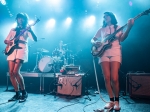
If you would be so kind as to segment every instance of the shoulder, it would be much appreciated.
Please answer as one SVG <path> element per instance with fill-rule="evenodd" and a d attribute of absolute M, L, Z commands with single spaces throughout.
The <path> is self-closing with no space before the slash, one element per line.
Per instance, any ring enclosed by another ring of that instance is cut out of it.
<path fill-rule="evenodd" d="M 16 31 L 16 28 L 12 28 L 13 29 L 9 30 L 13 32 Z"/>
<path fill-rule="evenodd" d="M 103 31 L 105 28 L 102 27 L 97 30 L 99 31 Z"/>

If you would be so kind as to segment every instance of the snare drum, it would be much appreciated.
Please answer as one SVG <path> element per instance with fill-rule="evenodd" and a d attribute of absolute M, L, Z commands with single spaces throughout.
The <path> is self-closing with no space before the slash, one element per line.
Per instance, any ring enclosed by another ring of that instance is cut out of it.
<path fill-rule="evenodd" d="M 53 58 L 52 58 L 49 56 L 44 56 L 46 57 L 41 58 L 38 64 L 38 67 L 41 72 L 50 72 L 52 68 L 53 62 Z"/>

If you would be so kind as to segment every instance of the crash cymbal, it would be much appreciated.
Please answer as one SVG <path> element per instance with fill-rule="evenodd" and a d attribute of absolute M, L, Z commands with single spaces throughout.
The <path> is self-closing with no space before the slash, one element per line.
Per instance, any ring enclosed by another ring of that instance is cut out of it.
<path fill-rule="evenodd" d="M 50 52 L 49 51 L 43 48 L 38 48 L 38 51 L 46 53 Z"/>

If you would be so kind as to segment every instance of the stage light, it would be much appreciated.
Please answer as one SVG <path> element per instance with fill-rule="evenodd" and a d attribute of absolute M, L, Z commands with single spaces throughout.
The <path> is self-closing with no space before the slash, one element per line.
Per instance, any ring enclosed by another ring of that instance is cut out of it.
<path fill-rule="evenodd" d="M 3 4 L 1 5 L 6 5 L 6 1 L 4 0 L 0 0 L 0 2 Z"/>
<path fill-rule="evenodd" d="M 72 20 L 69 16 L 65 21 L 64 24 L 64 26 L 68 28 L 71 24 Z"/>
<path fill-rule="evenodd" d="M 132 6 L 133 2 L 132 4 L 132 1 L 129 1 L 129 5 Z"/>
<path fill-rule="evenodd" d="M 95 16 L 92 16 L 88 17 L 85 21 L 85 25 L 86 27 L 90 27 L 94 25 L 95 23 Z"/>
<path fill-rule="evenodd" d="M 72 21 L 72 20 L 69 16 L 66 20 L 66 22 L 70 24 Z"/>
<path fill-rule="evenodd" d="M 17 27 L 17 23 L 16 22 L 12 24 L 12 28 L 16 28 Z"/>
<path fill-rule="evenodd" d="M 54 27 L 56 22 L 55 19 L 51 18 L 53 19 L 50 19 L 46 24 L 46 28 L 53 28 Z"/>
<path fill-rule="evenodd" d="M 35 22 L 33 20 L 29 20 L 28 24 L 29 22 L 29 25 L 31 25 Z"/>

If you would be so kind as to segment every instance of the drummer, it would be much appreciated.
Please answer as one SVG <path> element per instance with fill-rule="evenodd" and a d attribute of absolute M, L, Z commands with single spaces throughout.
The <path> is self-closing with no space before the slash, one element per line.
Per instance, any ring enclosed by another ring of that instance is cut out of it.
<path fill-rule="evenodd" d="M 54 61 L 57 62 L 62 62 L 64 59 L 65 55 L 65 51 L 64 47 L 67 45 L 62 43 L 64 42 L 62 41 L 60 41 L 59 44 L 60 45 L 56 48 L 55 49 L 52 54 L 53 56 Z"/>
<path fill-rule="evenodd" d="M 64 54 L 65 56 L 65 48 L 64 47 L 68 44 L 63 44 L 63 43 L 62 39 L 59 43 L 59 51 L 63 57 Z"/>

